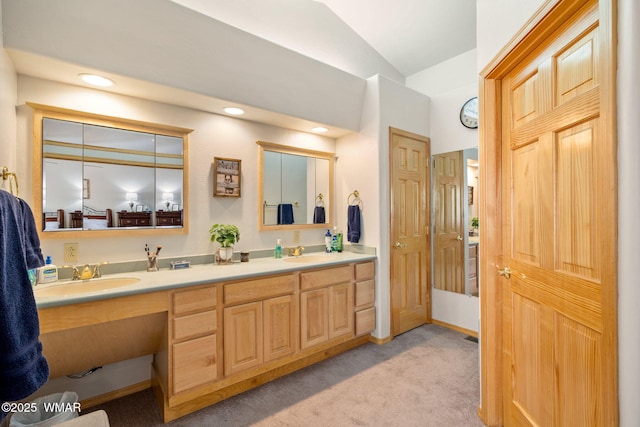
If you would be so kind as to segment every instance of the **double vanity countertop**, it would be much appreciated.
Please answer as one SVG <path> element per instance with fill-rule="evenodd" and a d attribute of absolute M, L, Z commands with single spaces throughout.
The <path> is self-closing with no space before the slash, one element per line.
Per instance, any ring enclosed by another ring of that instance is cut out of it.
<path fill-rule="evenodd" d="M 34 286 L 34 293 L 38 309 L 40 309 L 152 292 L 226 281 L 247 279 L 260 276 L 298 271 L 354 262 L 362 262 L 376 259 L 376 255 L 343 252 L 330 254 L 320 253 L 310 253 L 297 257 L 285 257 L 281 259 L 267 258 L 252 259 L 248 262 L 236 262 L 228 265 L 208 264 L 198 264 L 188 268 L 172 270 L 164 269 L 155 272 L 139 271 L 105 275 L 101 278 L 86 280 L 60 281 L 49 284 L 42 284 Z M 102 281 L 104 287 L 99 286 Z"/>

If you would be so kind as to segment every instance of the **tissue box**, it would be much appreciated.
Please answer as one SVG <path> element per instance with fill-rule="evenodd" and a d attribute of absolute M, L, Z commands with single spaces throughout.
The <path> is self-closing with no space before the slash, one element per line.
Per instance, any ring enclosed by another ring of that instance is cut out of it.
<path fill-rule="evenodd" d="M 182 269 L 189 268 L 190 266 L 190 262 L 185 260 L 180 260 L 182 261 L 171 261 L 170 264 L 170 269 L 173 270 L 178 269 Z"/>

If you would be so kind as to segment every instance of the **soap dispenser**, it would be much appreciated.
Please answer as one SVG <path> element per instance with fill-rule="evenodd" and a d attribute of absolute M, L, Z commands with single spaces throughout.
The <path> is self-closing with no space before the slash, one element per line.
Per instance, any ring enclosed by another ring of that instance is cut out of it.
<path fill-rule="evenodd" d="M 325 235 L 325 252 L 327 253 L 331 253 L 332 249 L 332 237 L 331 233 L 329 229 L 327 229 L 327 231 Z"/>
<path fill-rule="evenodd" d="M 54 282 L 58 280 L 58 271 L 56 266 L 52 264 L 51 256 L 47 256 L 46 259 L 45 266 L 41 267 L 37 270 L 37 284 Z"/>
<path fill-rule="evenodd" d="M 274 257 L 277 259 L 282 258 L 282 250 L 281 239 L 277 239 L 275 248 L 274 253 Z"/>

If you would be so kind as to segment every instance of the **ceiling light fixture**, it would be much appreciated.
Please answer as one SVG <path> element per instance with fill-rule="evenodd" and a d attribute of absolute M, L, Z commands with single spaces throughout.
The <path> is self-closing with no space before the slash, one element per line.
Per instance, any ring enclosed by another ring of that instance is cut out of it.
<path fill-rule="evenodd" d="M 223 110 L 227 113 L 233 115 L 241 115 L 245 113 L 245 111 L 239 108 L 235 107 L 227 107 Z"/>
<path fill-rule="evenodd" d="M 84 73 L 78 75 L 83 81 L 94 86 L 107 87 L 114 86 L 115 82 L 105 77 L 99 75 Z"/>
<path fill-rule="evenodd" d="M 316 127 L 312 128 L 312 131 L 318 133 L 324 133 L 328 131 L 328 129 L 324 127 Z"/>

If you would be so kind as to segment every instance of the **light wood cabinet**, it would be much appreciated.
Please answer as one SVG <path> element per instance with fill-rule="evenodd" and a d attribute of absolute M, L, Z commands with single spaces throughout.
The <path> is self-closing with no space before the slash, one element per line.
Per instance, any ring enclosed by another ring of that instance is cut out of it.
<path fill-rule="evenodd" d="M 225 375 L 231 375 L 253 367 L 260 366 L 263 362 L 263 334 L 262 301 L 224 308 L 224 353 Z"/>
<path fill-rule="evenodd" d="M 266 362 L 294 353 L 296 349 L 296 306 L 293 294 L 296 289 L 297 280 L 294 274 L 277 276 L 224 284 L 224 368 L 225 376 L 236 374 L 261 365 Z"/>
<path fill-rule="evenodd" d="M 339 265 L 217 283 L 170 291 L 166 350 L 155 354 L 152 380 L 163 411 L 163 420 L 167 422 L 246 390 L 368 342 L 367 334 L 375 328 L 374 286 L 374 262 L 340 264 Z"/>
<path fill-rule="evenodd" d="M 478 268 L 478 244 L 471 244 L 469 247 L 469 256 L 468 254 L 469 262 L 469 287 L 468 291 L 473 295 L 478 296 L 478 274 L 477 276 Z"/>
<path fill-rule="evenodd" d="M 218 378 L 217 311 L 217 289 L 215 285 L 194 289 L 173 292 L 172 297 L 170 327 L 170 361 L 171 395 L 176 395 L 197 386 L 214 381 Z"/>
<path fill-rule="evenodd" d="M 375 329 L 375 323 L 376 313 L 374 304 L 375 300 L 375 269 L 374 262 L 368 262 L 355 265 L 355 282 L 354 286 L 355 300 L 355 333 L 357 337 L 369 333 Z"/>
<path fill-rule="evenodd" d="M 353 326 L 354 322 L 353 313 L 353 269 L 351 265 L 343 266 L 300 273 L 300 280 L 301 318 L 300 322 L 301 332 L 301 349 L 306 349 L 325 342 L 334 338 L 346 335 L 354 335 Z"/>

